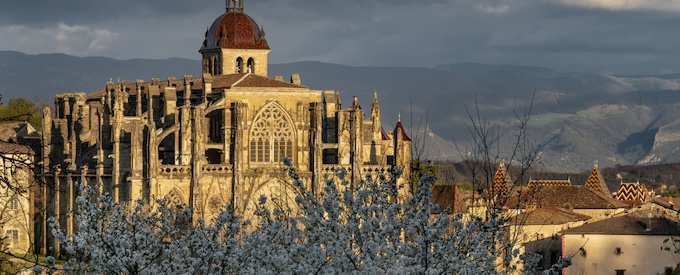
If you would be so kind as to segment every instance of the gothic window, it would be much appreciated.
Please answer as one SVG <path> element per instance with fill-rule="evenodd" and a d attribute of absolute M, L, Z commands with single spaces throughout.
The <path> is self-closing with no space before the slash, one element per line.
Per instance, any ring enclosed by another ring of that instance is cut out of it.
<path fill-rule="evenodd" d="M 165 195 L 165 199 L 167 208 L 170 209 L 179 209 L 181 208 L 183 204 L 183 200 L 181 195 L 177 190 L 173 189 Z"/>
<path fill-rule="evenodd" d="M 214 213 L 218 213 L 222 210 L 225 205 L 224 201 L 219 197 L 219 196 L 215 195 L 211 197 L 208 202 L 208 206 L 211 212 Z"/>
<path fill-rule="evenodd" d="M 223 109 L 218 109 L 218 110 L 211 112 L 207 115 L 209 123 L 208 141 L 211 143 L 222 143 L 224 140 L 224 131 L 223 127 L 224 127 Z"/>
<path fill-rule="evenodd" d="M 216 56 L 212 58 L 213 70 L 213 75 L 218 75 L 219 73 L 219 61 Z"/>
<path fill-rule="evenodd" d="M 252 57 L 248 59 L 247 64 L 247 72 L 250 73 L 255 73 L 255 63 L 253 58 Z"/>
<path fill-rule="evenodd" d="M 284 114 L 285 111 L 276 105 L 272 104 L 267 104 L 255 119 L 250 136 L 250 162 L 255 163 L 280 163 L 286 157 L 293 158 L 294 134 L 291 123 L 287 119 Z"/>
<path fill-rule="evenodd" d="M 242 72 L 242 68 L 243 60 L 241 57 L 238 57 L 236 60 L 236 64 L 235 73 L 240 73 Z"/>

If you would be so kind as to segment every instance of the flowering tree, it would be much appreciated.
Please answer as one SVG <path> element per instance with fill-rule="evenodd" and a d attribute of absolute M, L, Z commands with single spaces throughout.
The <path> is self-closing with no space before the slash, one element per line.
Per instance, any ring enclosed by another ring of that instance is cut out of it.
<path fill-rule="evenodd" d="M 170 273 L 231 274 L 351 273 L 422 274 L 490 274 L 519 272 L 518 267 L 499 264 L 518 256 L 516 250 L 509 254 L 510 244 L 497 243 L 506 232 L 503 219 L 497 214 L 486 220 L 474 217 L 451 216 L 444 214 L 432 216 L 436 206 L 430 203 L 432 178 L 423 177 L 418 192 L 403 203 L 396 202 L 397 189 L 394 183 L 400 172 L 396 169 L 391 175 L 382 175 L 377 178 L 367 177 L 353 188 L 343 179 L 339 184 L 328 179 L 321 193 L 309 193 L 291 165 L 287 163 L 289 175 L 297 189 L 296 209 L 267 208 L 267 198 L 261 197 L 255 214 L 256 220 L 243 222 L 228 207 L 211 222 L 193 221 L 190 208 L 170 209 L 160 200 L 157 209 L 151 209 L 141 200 L 127 207 L 115 203 L 108 194 L 94 200 L 90 189 L 85 186 L 77 202 L 78 232 L 67 234 L 55 227 L 53 233 L 70 257 L 65 269 L 78 272 L 140 274 Z M 524 267 L 529 270 L 533 261 L 526 261 Z M 345 171 L 338 171 L 339 178 L 344 178 Z"/>

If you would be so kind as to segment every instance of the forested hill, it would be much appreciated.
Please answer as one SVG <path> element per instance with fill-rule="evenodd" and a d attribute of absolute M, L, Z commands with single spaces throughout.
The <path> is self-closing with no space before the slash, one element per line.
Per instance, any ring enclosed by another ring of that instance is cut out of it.
<path fill-rule="evenodd" d="M 474 111 L 478 108 L 482 117 L 494 131 L 498 131 L 502 142 L 512 140 L 517 114 L 523 114 L 531 108 L 529 135 L 532 141 L 541 148 L 539 163 L 546 171 L 578 172 L 590 169 L 594 161 L 599 161 L 601 167 L 642 163 L 661 163 L 680 162 L 680 107 L 680 75 L 617 76 L 595 73 L 561 72 L 547 68 L 511 65 L 490 65 L 470 63 L 459 63 L 428 67 L 385 67 L 351 66 L 313 62 L 294 63 L 269 65 L 269 77 L 282 76 L 287 80 L 291 73 L 300 73 L 303 84 L 313 89 L 339 91 L 343 102 L 348 105 L 353 95 L 358 95 L 364 109 L 370 108 L 373 92 L 377 91 L 381 107 L 384 128 L 389 131 L 395 124 L 400 112 L 403 125 L 421 129 L 410 133 L 428 143 L 423 157 L 431 159 L 461 159 L 470 136 L 466 125 L 470 124 L 468 110 Z M 60 54 L 27 55 L 19 52 L 0 51 L 0 94 L 7 98 L 18 95 L 51 103 L 53 94 L 76 91 L 91 92 L 104 87 L 106 81 L 160 78 L 165 79 L 169 76 L 200 75 L 200 61 L 176 58 L 159 60 L 141 59 L 121 60 L 99 57 L 77 57 Z M 506 152 L 510 145 L 504 143 L 500 152 Z M 461 146 L 455 149 L 454 140 Z"/>

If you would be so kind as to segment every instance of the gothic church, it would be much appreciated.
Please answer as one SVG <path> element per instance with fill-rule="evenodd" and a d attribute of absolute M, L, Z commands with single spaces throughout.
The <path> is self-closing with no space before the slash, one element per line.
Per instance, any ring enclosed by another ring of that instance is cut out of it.
<path fill-rule="evenodd" d="M 269 47 L 263 29 L 244 12 L 243 1 L 227 1 L 227 12 L 218 17 L 208 29 L 199 51 L 202 57 L 202 76 L 177 78 L 108 82 L 104 89 L 90 93 L 68 93 L 56 95 L 54 110 L 45 107 L 43 122 L 43 143 L 39 173 L 47 186 L 37 191 L 36 209 L 46 208 L 45 217 L 54 217 L 68 233 L 73 232 L 76 221 L 69 212 L 74 209 L 78 184 L 97 186 L 99 194 L 108 192 L 119 202 L 126 203 L 140 198 L 153 204 L 154 199 L 165 198 L 175 205 L 186 204 L 192 207 L 196 217 L 208 220 L 229 204 L 241 215 L 252 211 L 254 202 L 262 195 L 268 195 L 275 203 L 286 203 L 294 198 L 293 188 L 282 168 L 284 158 L 290 159 L 311 192 L 320 192 L 325 178 L 334 178 L 336 169 L 345 168 L 351 184 L 369 174 L 386 173 L 399 166 L 404 172 L 401 179 L 408 179 L 410 152 L 410 140 L 399 122 L 392 131 L 386 132 L 381 124 L 378 98 L 375 94 L 369 117 L 359 105 L 356 97 L 344 110 L 337 92 L 312 90 L 302 85 L 298 74 L 293 74 L 287 82 L 281 77 L 269 78 L 267 72 Z M 50 227 L 39 217 L 35 227 L 36 252 L 51 248 L 58 250 L 58 244 L 50 235 Z M 399 193 L 405 196 L 408 188 L 400 188 Z"/>

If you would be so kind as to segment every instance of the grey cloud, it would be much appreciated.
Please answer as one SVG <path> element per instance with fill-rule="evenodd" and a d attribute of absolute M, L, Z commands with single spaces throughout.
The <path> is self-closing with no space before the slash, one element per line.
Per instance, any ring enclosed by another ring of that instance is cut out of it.
<path fill-rule="evenodd" d="M 670 12 L 643 10 L 608 10 L 566 5 L 546 0 L 435 0 L 429 1 L 391 0 L 246 0 L 246 12 L 264 27 L 272 50 L 270 61 L 274 63 L 309 60 L 355 65 L 433 66 L 438 64 L 459 62 L 510 63 L 552 67 L 557 69 L 595 71 L 680 70 L 680 58 L 673 53 L 680 45 L 679 25 L 680 16 Z M 224 2 L 211 0 L 186 1 L 170 0 L 133 1 L 129 0 L 115 1 L 85 0 L 45 1 L 26 0 L 14 3 L 0 10 L 0 25 L 26 25 L 39 34 L 42 28 L 55 28 L 59 22 L 109 31 L 119 35 L 94 54 L 124 59 L 142 57 L 158 58 L 173 57 L 199 58 L 198 51 L 205 28 L 224 11 Z M 57 49 L 27 41 L 25 45 L 36 45 L 34 51 L 53 52 Z M 5 49 L 12 38 L 0 40 L 0 50 Z M 83 44 L 79 48 L 88 47 L 92 41 L 75 41 Z"/>

